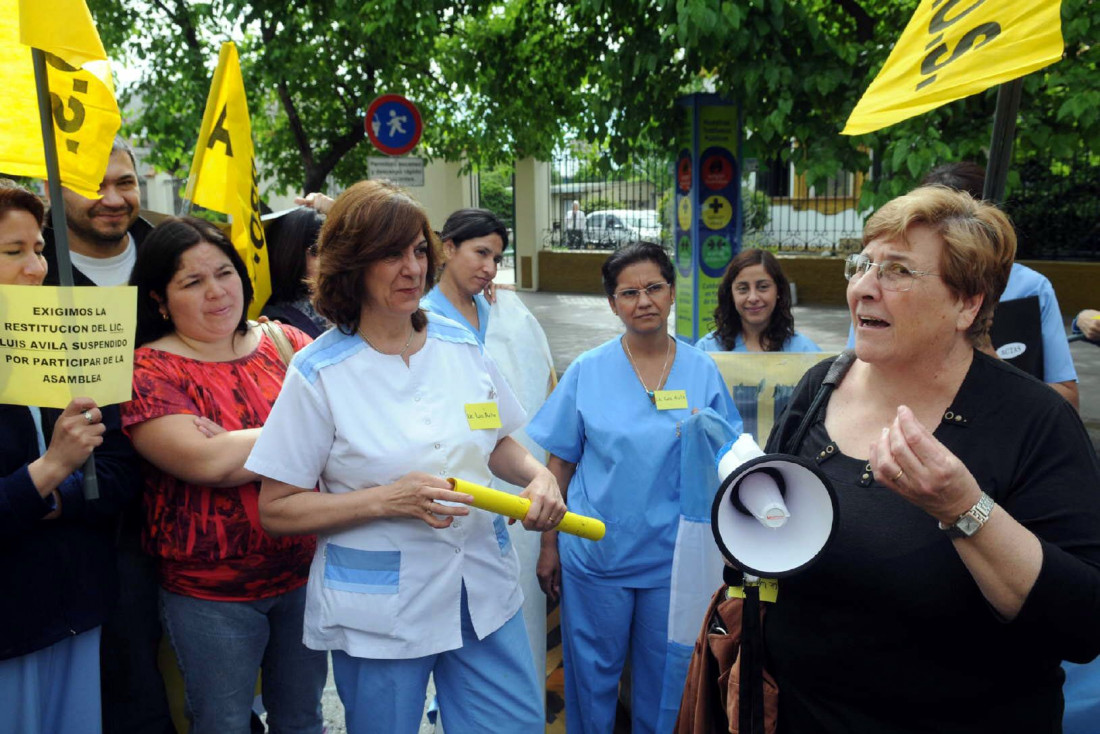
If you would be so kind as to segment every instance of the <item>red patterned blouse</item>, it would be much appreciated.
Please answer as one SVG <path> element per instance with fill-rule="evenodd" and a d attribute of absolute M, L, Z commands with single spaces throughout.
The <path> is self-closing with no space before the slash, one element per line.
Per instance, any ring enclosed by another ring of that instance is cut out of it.
<path fill-rule="evenodd" d="M 259 481 L 230 488 L 213 488 L 186 483 L 143 461 L 145 488 L 143 499 L 145 515 L 144 544 L 146 551 L 159 558 L 163 588 L 185 596 L 224 601 L 248 601 L 282 594 L 305 584 L 315 545 L 314 536 L 270 537 L 261 527 L 258 509 Z M 128 432 L 131 426 L 166 415 L 187 414 L 206 417 L 228 430 L 261 427 L 267 418 L 287 371 L 274 343 L 264 334 L 255 352 L 245 357 L 227 362 L 205 362 L 146 347 L 137 349 L 134 356 L 133 399 L 122 406 L 123 428 Z M 282 326 L 297 351 L 310 342 L 310 338 L 296 328 Z"/>

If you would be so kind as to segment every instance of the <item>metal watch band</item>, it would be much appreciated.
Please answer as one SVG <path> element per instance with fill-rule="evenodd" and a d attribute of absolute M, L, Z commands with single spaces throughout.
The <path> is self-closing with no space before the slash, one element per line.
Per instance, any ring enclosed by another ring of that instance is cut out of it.
<path fill-rule="evenodd" d="M 988 520 L 995 504 L 994 500 L 983 491 L 977 503 L 966 512 L 959 516 L 955 523 L 948 525 L 941 522 L 938 523 L 939 528 L 947 533 L 949 537 L 955 538 L 962 537 L 969 537 L 975 534 Z"/>

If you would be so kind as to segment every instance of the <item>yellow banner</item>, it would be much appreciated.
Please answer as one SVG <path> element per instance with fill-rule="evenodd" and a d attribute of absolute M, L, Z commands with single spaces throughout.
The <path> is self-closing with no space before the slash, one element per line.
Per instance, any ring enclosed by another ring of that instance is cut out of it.
<path fill-rule="evenodd" d="M 127 286 L 94 288 L 0 285 L 0 403 L 45 407 L 63 408 L 75 397 L 90 397 L 100 405 L 116 404 L 130 400 L 136 323 L 136 288 Z"/>
<path fill-rule="evenodd" d="M 717 352 L 711 353 L 728 388 L 744 423 L 744 432 L 751 434 L 760 446 L 764 446 L 776 420 L 785 408 L 794 388 L 806 371 L 819 362 L 830 357 L 836 353 L 747 353 Z"/>
<path fill-rule="evenodd" d="M 5 174 L 46 179 L 46 169 L 31 52 L 31 45 L 46 51 L 48 78 L 62 185 L 88 198 L 99 198 L 98 190 L 106 169 L 114 137 L 120 126 L 120 117 L 105 53 L 84 0 L 0 0 L 0 76 L 4 81 L 0 95 L 0 168 Z"/>
<path fill-rule="evenodd" d="M 1060 20 L 1060 0 L 922 0 L 880 72 L 853 110 L 842 133 L 856 135 L 875 131 L 942 105 L 1025 75 L 1059 60 L 1064 48 Z"/>
<path fill-rule="evenodd" d="M 214 75 L 190 172 L 186 198 L 195 204 L 231 216 L 231 240 L 244 261 L 254 288 L 254 297 L 249 312 L 250 317 L 256 318 L 272 292 L 264 229 L 261 222 L 258 183 L 246 96 L 236 48 L 230 41 L 222 45 L 217 68 Z"/>

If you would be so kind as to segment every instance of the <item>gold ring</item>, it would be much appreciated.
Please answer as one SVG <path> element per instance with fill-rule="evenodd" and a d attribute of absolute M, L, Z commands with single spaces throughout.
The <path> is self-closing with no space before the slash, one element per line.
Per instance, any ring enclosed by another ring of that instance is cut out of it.
<path fill-rule="evenodd" d="M 891 480 L 892 483 L 897 483 L 897 482 L 904 474 L 904 472 L 900 467 L 898 472 Z"/>

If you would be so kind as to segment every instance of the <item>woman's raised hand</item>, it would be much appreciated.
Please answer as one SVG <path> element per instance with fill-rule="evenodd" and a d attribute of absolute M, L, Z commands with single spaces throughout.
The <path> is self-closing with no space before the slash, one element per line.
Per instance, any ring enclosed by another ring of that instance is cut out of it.
<path fill-rule="evenodd" d="M 410 472 L 391 484 L 371 489 L 366 493 L 382 503 L 381 514 L 388 516 L 409 517 L 422 520 L 431 527 L 439 529 L 447 527 L 453 522 L 455 517 L 469 515 L 469 507 L 449 505 L 441 502 L 456 502 L 466 506 L 474 502 L 471 495 L 454 491 L 450 484 L 443 478 L 422 472 Z"/>
<path fill-rule="evenodd" d="M 334 199 L 318 192 L 312 192 L 302 197 L 296 197 L 294 201 L 298 205 L 310 208 L 322 215 L 326 215 L 334 203 Z"/>
<path fill-rule="evenodd" d="M 952 524 L 978 501 L 981 491 L 975 479 L 966 466 L 924 427 L 907 406 L 900 406 L 894 421 L 870 447 L 870 463 L 876 477 L 881 483 L 945 524 Z"/>

